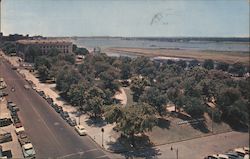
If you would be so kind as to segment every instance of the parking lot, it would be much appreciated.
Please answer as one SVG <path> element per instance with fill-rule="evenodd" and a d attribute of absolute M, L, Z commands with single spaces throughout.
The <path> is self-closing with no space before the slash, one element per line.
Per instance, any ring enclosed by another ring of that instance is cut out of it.
<path fill-rule="evenodd" d="M 7 132 L 11 133 L 12 139 L 12 141 L 6 142 L 0 144 L 2 147 L 3 152 L 3 156 L 7 156 L 9 158 L 23 158 L 23 153 L 22 155 L 21 147 L 18 141 L 17 136 L 15 132 L 15 128 L 13 124 L 10 124 L 10 125 L 2 127 L 0 127 L 0 134 L 9 133 Z M 7 108 L 7 102 L 5 98 L 1 98 L 0 101 L 0 115 L 1 119 L 4 118 L 10 118 L 10 112 Z"/>

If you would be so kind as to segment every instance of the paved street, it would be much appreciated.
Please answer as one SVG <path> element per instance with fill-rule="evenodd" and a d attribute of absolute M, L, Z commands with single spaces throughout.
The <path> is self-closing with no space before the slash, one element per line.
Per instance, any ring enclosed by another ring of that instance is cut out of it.
<path fill-rule="evenodd" d="M 81 137 L 63 120 L 61 118 L 49 105 L 49 104 L 32 89 L 26 90 L 23 85 L 28 83 L 18 74 L 13 70 L 9 64 L 1 58 L 0 71 L 0 76 L 4 77 L 5 80 L 8 86 L 9 95 L 7 99 L 14 101 L 20 108 L 19 116 L 24 126 L 26 131 L 32 142 L 35 148 L 38 158 L 59 157 L 73 158 L 77 157 L 88 158 L 108 158 L 103 151 L 93 143 L 89 137 Z M 10 88 L 15 85 L 15 92 L 11 92 Z"/>

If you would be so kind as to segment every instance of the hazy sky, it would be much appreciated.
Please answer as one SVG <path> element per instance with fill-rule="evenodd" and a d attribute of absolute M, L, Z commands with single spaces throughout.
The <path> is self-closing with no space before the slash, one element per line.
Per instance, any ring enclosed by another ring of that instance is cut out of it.
<path fill-rule="evenodd" d="M 163 37 L 174 36 L 194 36 L 233 37 L 237 36 L 244 37 L 249 36 L 249 0 L 2 0 L 2 30 L 5 35 L 14 33 L 49 36 L 159 36 Z"/>

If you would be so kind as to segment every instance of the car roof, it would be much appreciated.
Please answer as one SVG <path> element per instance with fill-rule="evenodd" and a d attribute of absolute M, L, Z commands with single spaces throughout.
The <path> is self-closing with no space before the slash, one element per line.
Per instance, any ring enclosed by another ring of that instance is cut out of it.
<path fill-rule="evenodd" d="M 24 149 L 28 149 L 33 148 L 33 145 L 30 143 L 28 143 L 24 145 L 23 146 Z"/>
<path fill-rule="evenodd" d="M 244 149 L 242 148 L 237 148 L 233 150 L 236 152 L 237 152 L 245 154 L 246 153 Z"/>
<path fill-rule="evenodd" d="M 21 128 L 16 128 L 16 130 L 17 132 L 24 131 L 24 127 L 19 127 Z"/>
<path fill-rule="evenodd" d="M 86 128 L 82 125 L 77 125 L 77 127 L 79 127 L 80 129 L 84 129 Z"/>
<path fill-rule="evenodd" d="M 213 157 L 216 157 L 219 158 L 217 157 L 222 158 L 228 159 L 230 158 L 226 155 L 222 154 L 215 154 L 217 155 L 213 155 Z"/>

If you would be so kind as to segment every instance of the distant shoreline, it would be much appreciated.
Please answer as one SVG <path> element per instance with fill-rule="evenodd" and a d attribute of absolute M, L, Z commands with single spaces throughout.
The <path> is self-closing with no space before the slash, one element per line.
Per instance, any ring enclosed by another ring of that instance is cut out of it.
<path fill-rule="evenodd" d="M 125 40 L 143 40 L 156 41 L 160 41 L 165 42 L 163 41 L 170 42 L 189 42 L 196 41 L 213 42 L 240 42 L 249 43 L 250 41 L 250 37 L 130 37 L 112 36 L 88 36 L 84 37 L 78 36 L 73 37 L 75 36 L 71 37 L 68 37 L 69 38 L 76 39 L 80 38 L 79 39 L 89 38 L 98 39 L 100 38 L 101 39 L 117 38 Z"/>

